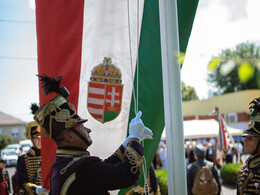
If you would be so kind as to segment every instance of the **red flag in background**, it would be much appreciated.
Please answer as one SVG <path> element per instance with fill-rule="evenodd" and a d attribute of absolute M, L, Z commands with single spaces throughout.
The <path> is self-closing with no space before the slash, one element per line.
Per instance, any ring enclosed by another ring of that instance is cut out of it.
<path fill-rule="evenodd" d="M 62 75 L 66 82 L 65 84 L 70 93 L 68 101 L 75 105 L 79 104 L 78 103 L 80 66 L 81 62 L 82 38 L 83 12 L 84 0 L 71 1 L 63 0 L 55 0 L 55 2 L 51 0 L 36 0 L 36 16 L 37 32 L 38 54 L 38 73 L 56 77 Z M 50 167 L 54 160 L 56 152 L 56 146 L 54 142 L 50 140 L 48 135 L 45 139 L 42 135 L 42 183 L 43 187 L 49 188 L 50 172 Z M 40 105 L 43 105 L 53 97 L 45 97 L 43 91 L 40 86 L 39 94 L 40 92 Z"/>
<path fill-rule="evenodd" d="M 217 142 L 217 153 L 216 151 L 217 158 L 216 156 L 217 162 L 221 165 L 223 165 L 223 159 L 226 155 L 226 154 L 229 149 L 230 148 L 234 147 L 234 143 L 233 139 L 231 135 L 228 131 L 226 123 L 221 113 L 217 107 L 216 107 L 213 113 L 217 114 L 217 116 L 219 124 L 219 134 Z"/>

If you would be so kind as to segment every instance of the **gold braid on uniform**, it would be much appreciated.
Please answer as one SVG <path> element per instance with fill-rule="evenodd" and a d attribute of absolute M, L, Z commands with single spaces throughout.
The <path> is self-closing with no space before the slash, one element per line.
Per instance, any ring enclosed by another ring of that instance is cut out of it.
<path fill-rule="evenodd" d="M 131 168 L 131 172 L 134 174 L 136 174 L 138 170 L 140 171 L 142 170 L 143 162 L 143 157 L 138 154 L 131 146 L 131 142 L 129 142 L 129 143 L 125 150 L 125 157 L 129 160 L 131 165 L 136 165 L 132 167 Z"/>
<path fill-rule="evenodd" d="M 239 169 L 238 174 L 238 178 L 237 183 L 239 194 L 244 194 L 255 192 L 256 192 L 258 189 L 260 193 L 259 183 L 260 185 L 260 168 L 259 170 L 260 162 L 260 156 L 259 156 L 252 159 L 249 158 L 241 168 Z M 259 185 L 256 185 L 257 184 Z"/>
<path fill-rule="evenodd" d="M 24 157 L 28 179 L 29 182 L 32 183 L 36 174 L 38 175 L 37 179 L 38 180 L 34 181 L 36 185 L 41 185 L 41 174 L 39 174 L 38 173 L 38 172 L 41 168 L 41 156 L 35 156 L 35 152 L 32 148 L 27 152 L 29 152 L 33 155 L 31 156 L 26 155 L 29 153 L 25 153 Z"/>
<path fill-rule="evenodd" d="M 116 156 L 122 161 L 124 160 L 124 155 L 120 149 L 119 147 L 116 151 L 116 153 L 115 151 L 113 155 Z"/>
<path fill-rule="evenodd" d="M 161 195 L 160 189 L 158 184 L 157 189 L 157 191 L 155 192 L 152 191 L 151 193 L 151 178 L 150 174 L 151 175 L 149 171 L 148 175 L 147 180 L 144 187 L 136 186 L 129 190 L 126 194 L 127 195 L 132 195 L 137 193 L 139 195 L 146 195 L 147 193 L 153 195 Z M 149 185 L 149 189 L 148 187 Z"/>

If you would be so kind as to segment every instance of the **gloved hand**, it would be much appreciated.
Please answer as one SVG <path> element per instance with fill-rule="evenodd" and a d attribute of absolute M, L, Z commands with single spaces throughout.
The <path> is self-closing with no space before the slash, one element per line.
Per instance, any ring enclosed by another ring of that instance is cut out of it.
<path fill-rule="evenodd" d="M 36 190 L 36 194 L 43 195 L 48 194 L 48 190 L 45 188 L 41 186 L 37 186 Z"/>
<path fill-rule="evenodd" d="M 140 117 L 142 116 L 142 113 L 143 112 L 139 111 L 136 116 L 136 117 L 132 119 L 129 125 L 129 137 L 132 138 L 136 138 L 140 140 L 141 142 L 142 138 L 144 131 L 145 127 Z"/>
<path fill-rule="evenodd" d="M 149 128 L 145 127 L 144 132 L 142 136 L 142 139 L 139 141 L 142 141 L 146 139 L 153 139 L 153 134 L 151 130 Z M 130 135 L 129 135 L 123 143 L 122 145 L 126 148 L 128 143 L 129 143 L 131 138 Z"/>
<path fill-rule="evenodd" d="M 153 134 L 151 130 L 149 128 L 145 127 L 141 119 L 139 118 L 142 116 L 142 112 L 140 110 L 134 119 L 133 118 L 129 125 L 129 135 L 123 143 L 124 144 L 122 144 L 125 148 L 129 142 L 131 138 L 136 138 L 142 141 L 145 139 L 152 139 Z"/>
<path fill-rule="evenodd" d="M 144 132 L 142 136 L 142 140 L 139 141 L 142 141 L 146 139 L 153 139 L 152 135 L 153 137 L 153 135 L 152 131 L 147 127 L 145 127 Z"/>

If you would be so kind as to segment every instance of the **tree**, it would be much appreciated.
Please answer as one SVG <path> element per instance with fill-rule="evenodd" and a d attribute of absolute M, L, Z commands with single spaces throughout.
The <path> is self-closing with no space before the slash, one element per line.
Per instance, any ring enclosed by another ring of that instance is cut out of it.
<path fill-rule="evenodd" d="M 208 66 L 210 72 L 208 75 L 208 82 L 217 90 L 212 93 L 215 95 L 223 94 L 233 92 L 239 91 L 247 89 L 256 89 L 260 88 L 260 47 L 258 47 L 252 43 L 242 43 L 238 45 L 233 49 L 228 49 L 222 50 L 219 56 L 213 57 Z"/>
<path fill-rule="evenodd" d="M 4 149 L 4 148 L 12 142 L 12 138 L 10 136 L 4 135 L 1 134 L 0 137 L 0 150 Z"/>
<path fill-rule="evenodd" d="M 193 100 L 197 100 L 198 98 L 198 97 L 194 88 L 190 86 L 186 86 L 184 82 L 181 82 L 182 94 L 182 100 L 184 101 Z"/>

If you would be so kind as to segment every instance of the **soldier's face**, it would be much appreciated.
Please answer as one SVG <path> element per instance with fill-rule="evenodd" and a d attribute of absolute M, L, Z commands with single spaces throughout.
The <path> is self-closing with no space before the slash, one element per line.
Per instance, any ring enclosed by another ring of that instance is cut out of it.
<path fill-rule="evenodd" d="M 38 149 L 41 149 L 41 138 L 39 137 L 35 138 L 33 138 L 32 141 L 33 145 Z"/>
<path fill-rule="evenodd" d="M 257 146 L 258 142 L 260 138 L 260 137 L 254 136 L 246 136 L 244 142 L 244 152 L 250 154 L 254 152 Z"/>
<path fill-rule="evenodd" d="M 1 162 L 0 163 L 0 169 L 4 169 L 5 167 L 5 163 Z"/>
<path fill-rule="evenodd" d="M 91 130 L 92 129 L 87 128 L 82 124 L 84 123 L 80 123 L 78 124 L 74 127 L 80 134 L 81 132 L 81 135 L 85 137 L 89 144 L 90 145 L 91 145 L 93 141 L 92 140 L 89 134 L 90 134 Z M 81 140 L 82 144 L 82 146 L 84 145 L 83 149 L 84 148 L 86 148 L 86 144 Z"/>

